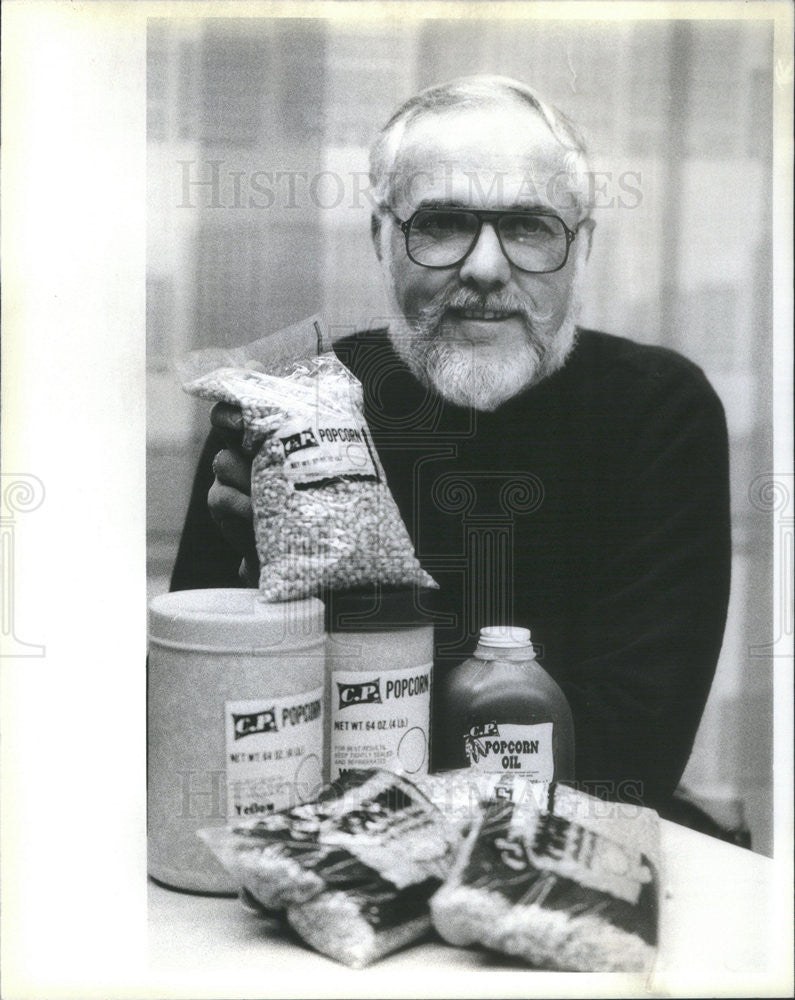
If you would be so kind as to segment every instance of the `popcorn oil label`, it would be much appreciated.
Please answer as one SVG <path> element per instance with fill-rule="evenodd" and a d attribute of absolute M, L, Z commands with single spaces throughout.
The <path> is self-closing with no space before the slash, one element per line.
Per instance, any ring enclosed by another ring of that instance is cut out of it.
<path fill-rule="evenodd" d="M 553 722 L 530 725 L 508 724 L 490 722 L 473 726 L 463 736 L 465 749 L 471 768 L 486 772 L 511 772 L 520 774 L 535 781 L 552 781 L 554 777 L 554 762 L 552 746 Z"/>
<path fill-rule="evenodd" d="M 431 680 L 431 662 L 420 666 L 382 672 L 334 671 L 331 676 L 331 703 L 330 776 L 332 780 L 352 769 L 379 767 L 408 774 L 424 774 L 428 771 Z"/>
<path fill-rule="evenodd" d="M 321 786 L 323 743 L 323 687 L 309 692 L 278 698 L 270 698 L 225 702 L 227 803 L 227 820 L 257 816 L 277 811 L 312 798 Z"/>
<path fill-rule="evenodd" d="M 286 478 L 297 488 L 339 477 L 363 478 L 377 482 L 379 478 L 373 458 L 371 446 L 366 429 L 354 420 L 338 415 L 331 414 L 327 417 L 321 415 L 319 419 L 292 419 L 283 426 L 278 434 L 285 456 L 283 470 Z"/>

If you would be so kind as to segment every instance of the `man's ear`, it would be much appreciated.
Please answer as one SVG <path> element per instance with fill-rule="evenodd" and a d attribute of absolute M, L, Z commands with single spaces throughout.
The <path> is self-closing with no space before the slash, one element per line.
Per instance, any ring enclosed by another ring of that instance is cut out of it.
<path fill-rule="evenodd" d="M 377 258 L 380 262 L 382 258 L 381 240 L 382 218 L 374 212 L 371 215 L 370 227 L 371 231 L 371 236 Z"/>
<path fill-rule="evenodd" d="M 581 222 L 578 228 L 578 233 L 584 233 L 585 237 L 586 250 L 585 253 L 585 260 L 588 261 L 592 247 L 592 239 L 596 221 L 591 218 L 587 218 Z"/>

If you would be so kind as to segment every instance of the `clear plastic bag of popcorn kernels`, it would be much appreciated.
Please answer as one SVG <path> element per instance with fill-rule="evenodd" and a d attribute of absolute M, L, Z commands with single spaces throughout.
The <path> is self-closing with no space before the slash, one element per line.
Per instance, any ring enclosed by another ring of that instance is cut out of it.
<path fill-rule="evenodd" d="M 461 946 L 479 945 L 523 959 L 535 967 L 562 971 L 650 973 L 657 949 L 660 882 L 659 824 L 657 814 L 640 806 L 602 801 L 565 785 L 549 784 L 539 805 L 537 788 L 530 794 L 494 797 L 484 804 L 460 849 L 452 873 L 430 902 L 434 926 L 447 942 Z"/>
<path fill-rule="evenodd" d="M 328 590 L 345 590 L 377 584 L 389 587 L 437 587 L 414 556 L 413 545 L 392 496 L 365 421 L 361 386 L 331 351 L 314 356 L 285 357 L 284 352 L 263 370 L 247 367 L 218 367 L 185 383 L 184 388 L 191 394 L 241 407 L 246 445 L 257 447 L 252 466 L 251 494 L 256 544 L 260 563 L 260 594 L 266 602 L 299 599 Z M 234 361 L 247 352 L 239 349 Z"/>
<path fill-rule="evenodd" d="M 431 928 L 428 900 L 448 873 L 459 837 L 457 830 L 411 781 L 384 770 L 352 771 L 323 789 L 315 800 L 254 820 L 247 820 L 225 829 L 211 828 L 198 833 L 239 885 L 247 906 L 256 905 L 271 919 L 279 912 L 311 948 L 358 969 L 421 938 Z"/>

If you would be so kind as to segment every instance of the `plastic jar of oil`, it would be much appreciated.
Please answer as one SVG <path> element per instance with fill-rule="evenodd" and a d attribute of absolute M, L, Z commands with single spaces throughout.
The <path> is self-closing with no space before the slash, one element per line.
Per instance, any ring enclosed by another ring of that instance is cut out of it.
<path fill-rule="evenodd" d="M 536 661 L 530 631 L 525 628 L 499 626 L 481 629 L 478 644 L 472 657 L 452 669 L 440 684 L 441 712 L 445 730 L 440 749 L 440 762 L 443 769 L 471 768 L 486 772 L 509 772 L 539 781 L 574 781 L 574 727 L 570 708 L 563 692 L 553 679 Z"/>

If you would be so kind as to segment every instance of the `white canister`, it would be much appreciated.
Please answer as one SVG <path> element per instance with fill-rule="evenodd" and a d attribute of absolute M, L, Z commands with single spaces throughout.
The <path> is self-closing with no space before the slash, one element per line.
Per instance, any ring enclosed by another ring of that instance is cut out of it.
<path fill-rule="evenodd" d="M 350 769 L 384 768 L 410 776 L 425 774 L 429 771 L 431 698 L 434 646 L 434 628 L 430 613 L 425 608 L 427 591 L 373 589 L 326 594 L 326 625 L 328 633 L 326 706 L 327 710 L 329 777 L 333 781 Z"/>
<path fill-rule="evenodd" d="M 178 591 L 154 598 L 150 605 L 148 687 L 148 867 L 151 877 L 175 888 L 212 893 L 234 893 L 237 887 L 196 834 L 197 830 L 276 811 L 312 797 L 322 781 L 324 724 L 323 707 L 325 643 L 323 602 L 313 599 L 275 604 L 262 603 L 255 589 Z"/>

